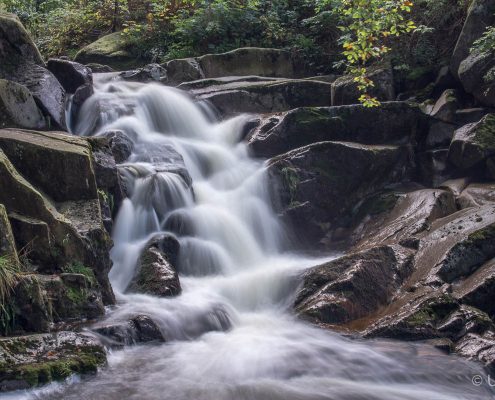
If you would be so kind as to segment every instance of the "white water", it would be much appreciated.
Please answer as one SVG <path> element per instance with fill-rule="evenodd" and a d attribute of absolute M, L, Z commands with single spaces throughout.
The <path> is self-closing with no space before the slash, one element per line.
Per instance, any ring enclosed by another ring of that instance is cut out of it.
<path fill-rule="evenodd" d="M 96 376 L 82 381 L 76 379 L 31 392 L 13 394 L 11 398 L 101 400 L 133 399 L 140 400 L 260 400 L 273 399 L 398 400 L 488 399 L 490 395 L 487 387 L 476 387 L 470 383 L 473 375 L 482 372 L 478 365 L 453 357 L 447 357 L 427 346 L 380 341 L 357 341 L 304 323 L 291 315 L 291 306 L 301 270 L 324 261 L 282 252 L 287 239 L 271 208 L 263 162 L 251 159 L 241 141 L 242 128 L 246 118 L 242 116 L 222 122 L 209 122 L 201 108 L 177 90 L 154 85 L 114 82 L 100 76 L 96 93 L 83 107 L 85 118 L 75 130 L 86 135 L 98 134 L 111 129 L 122 129 L 135 143 L 134 153 L 123 167 L 132 195 L 122 204 L 114 228 L 113 269 L 109 275 L 120 305 L 108 315 L 108 322 L 124 320 L 134 314 L 147 314 L 157 322 L 168 339 L 167 344 L 138 346 L 114 352 L 109 356 L 109 365 Z M 179 269 L 183 293 L 175 299 L 125 293 L 141 250 L 150 237 L 172 227 L 181 244 Z M 177 155 L 169 151 L 174 147 L 183 157 L 193 183 L 191 188 L 176 171 Z M 100 128 L 93 128 L 98 119 Z"/>

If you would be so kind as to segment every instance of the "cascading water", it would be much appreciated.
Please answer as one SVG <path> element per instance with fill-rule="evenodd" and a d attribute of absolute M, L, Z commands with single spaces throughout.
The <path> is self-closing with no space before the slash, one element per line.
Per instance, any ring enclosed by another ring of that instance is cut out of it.
<path fill-rule="evenodd" d="M 114 266 L 109 275 L 120 305 L 107 316 L 108 321 L 120 321 L 137 314 L 146 314 L 159 324 L 167 339 L 166 344 L 139 346 L 112 352 L 108 365 L 97 376 L 84 381 L 73 380 L 21 395 L 27 398 L 50 399 L 105 400 L 128 399 L 151 400 L 336 399 L 340 400 L 455 399 L 487 399 L 490 391 L 471 385 L 471 377 L 482 372 L 478 365 L 453 357 L 444 356 L 427 346 L 381 341 L 357 341 L 301 322 L 290 314 L 299 272 L 322 261 L 283 253 L 284 233 L 271 209 L 263 162 L 250 158 L 242 139 L 245 115 L 222 122 L 210 122 L 201 107 L 177 90 L 153 84 L 125 83 L 103 75 L 96 80 L 96 93 L 83 107 L 81 121 L 74 131 L 86 135 L 94 135 L 111 130 L 122 130 L 134 143 L 133 155 L 120 167 L 129 195 L 122 205 L 115 222 L 113 237 L 115 244 L 112 254 Z M 183 294 L 172 299 L 124 292 L 134 275 L 136 262 L 147 241 L 159 232 L 173 233 L 180 242 L 179 268 Z"/>

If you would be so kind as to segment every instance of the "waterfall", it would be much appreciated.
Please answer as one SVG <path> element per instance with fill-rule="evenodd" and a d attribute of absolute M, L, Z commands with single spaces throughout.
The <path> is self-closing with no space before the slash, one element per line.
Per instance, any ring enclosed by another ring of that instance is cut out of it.
<path fill-rule="evenodd" d="M 129 194 L 120 208 L 114 225 L 111 280 L 119 305 L 106 316 L 109 322 L 120 321 L 137 314 L 148 314 L 166 335 L 167 343 L 132 347 L 110 353 L 108 366 L 88 381 L 73 381 L 32 392 L 29 398 L 77 400 L 101 399 L 178 400 L 309 400 L 324 399 L 343 400 L 484 399 L 487 395 L 471 384 L 470 378 L 481 369 L 477 365 L 455 357 L 444 356 L 429 346 L 393 342 L 354 340 L 337 333 L 311 326 L 292 315 L 291 308 L 301 272 L 328 259 L 313 259 L 283 251 L 287 242 L 284 231 L 272 209 L 263 161 L 250 158 L 242 137 L 247 116 L 240 116 L 223 121 L 210 121 L 213 114 L 178 90 L 158 85 L 122 82 L 102 73 L 95 78 L 95 93 L 83 106 L 80 119 L 74 131 L 84 135 L 100 135 L 109 130 L 122 130 L 133 142 L 133 154 L 119 167 Z M 162 232 L 174 235 L 180 243 L 178 265 L 183 293 L 176 297 L 164 298 L 126 292 L 135 273 L 136 263 L 143 248 L 151 237 Z"/>

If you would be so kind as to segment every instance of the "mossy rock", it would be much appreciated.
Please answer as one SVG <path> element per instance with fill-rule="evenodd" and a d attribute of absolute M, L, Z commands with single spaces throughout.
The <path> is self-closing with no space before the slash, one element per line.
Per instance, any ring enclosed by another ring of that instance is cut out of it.
<path fill-rule="evenodd" d="M 448 157 L 449 161 L 457 167 L 463 170 L 467 170 L 471 168 L 481 166 L 491 157 L 495 154 L 495 114 L 488 114 L 477 123 L 466 125 L 456 131 L 450 147 Z"/>
<path fill-rule="evenodd" d="M 92 374 L 97 372 L 98 368 L 106 363 L 106 354 L 104 348 L 92 337 L 72 332 L 60 332 L 55 334 L 35 335 L 0 339 L 0 391 L 5 391 L 25 389 L 46 384 L 52 381 L 63 380 L 74 374 Z"/>
<path fill-rule="evenodd" d="M 123 32 L 115 32 L 104 36 L 80 50 L 76 55 L 74 61 L 84 64 L 88 64 L 93 63 L 106 65 L 116 70 L 126 70 L 146 65 L 150 61 L 140 58 L 137 53 L 137 50 L 128 37 Z"/>

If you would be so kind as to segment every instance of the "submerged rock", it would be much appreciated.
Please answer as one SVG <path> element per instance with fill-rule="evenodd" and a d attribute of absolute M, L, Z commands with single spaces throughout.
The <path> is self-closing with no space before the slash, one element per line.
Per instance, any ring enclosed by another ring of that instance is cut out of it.
<path fill-rule="evenodd" d="M 71 332 L 60 332 L 55 334 L 33 335 L 0 339 L 0 391 L 22 390 L 48 383 L 52 381 L 63 380 L 74 374 L 92 374 L 97 372 L 98 368 L 106 363 L 106 354 L 104 348 L 92 336 Z"/>
<path fill-rule="evenodd" d="M 107 346 L 117 348 L 141 343 L 158 342 L 164 342 L 165 338 L 161 332 L 158 326 L 149 316 L 143 315 L 139 315 L 123 322 L 112 322 L 108 324 L 104 323 L 96 326 L 93 331 L 99 335 L 101 335 L 103 340 Z"/>

